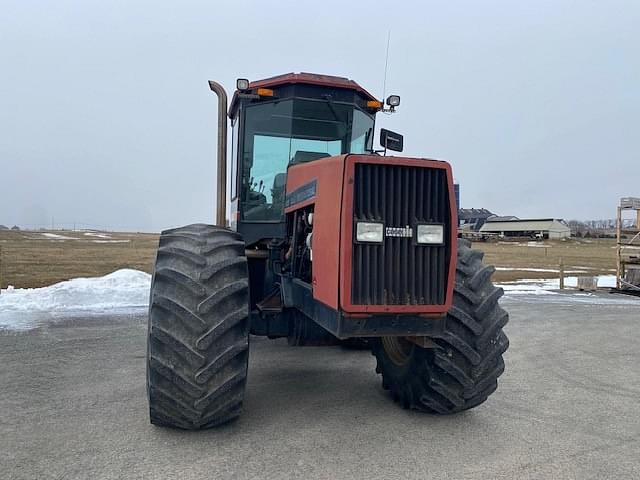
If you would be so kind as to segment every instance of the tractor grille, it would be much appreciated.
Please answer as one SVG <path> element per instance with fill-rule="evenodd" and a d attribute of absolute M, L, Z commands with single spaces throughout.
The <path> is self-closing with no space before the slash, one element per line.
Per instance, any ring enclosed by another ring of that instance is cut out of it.
<path fill-rule="evenodd" d="M 415 238 L 417 223 L 443 223 L 445 227 L 445 246 L 416 245 L 414 238 L 385 236 L 382 244 L 353 243 L 351 303 L 355 305 L 436 305 L 445 303 L 450 247 L 450 210 L 446 170 L 408 166 L 356 163 L 354 185 L 354 220 L 382 222 L 385 227 L 411 227 Z"/>

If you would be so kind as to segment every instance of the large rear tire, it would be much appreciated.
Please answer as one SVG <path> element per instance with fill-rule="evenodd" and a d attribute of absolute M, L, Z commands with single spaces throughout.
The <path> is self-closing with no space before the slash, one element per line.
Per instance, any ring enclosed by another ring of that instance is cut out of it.
<path fill-rule="evenodd" d="M 240 235 L 224 228 L 198 224 L 162 231 L 151 288 L 148 333 L 147 366 L 147 389 L 151 424 L 192 430 L 213 427 L 238 417 L 241 411 L 247 374 L 249 327 L 248 313 L 249 299 L 247 262 L 244 253 L 245 246 Z"/>
<path fill-rule="evenodd" d="M 504 370 L 503 353 L 507 350 L 509 342 L 502 329 L 508 320 L 508 314 L 497 304 L 504 291 L 491 283 L 491 276 L 496 269 L 482 264 L 483 252 L 470 249 L 470 243 L 461 239 L 458 244 L 458 258 L 453 305 L 446 317 L 444 334 L 438 338 L 433 338 L 433 348 L 423 348 L 402 338 L 387 337 L 375 339 L 373 343 L 373 353 L 377 359 L 376 371 L 382 374 L 384 387 L 390 391 L 393 398 L 405 408 L 411 408 L 437 414 L 450 414 L 472 408 L 484 402 L 497 388 L 497 380 Z"/>

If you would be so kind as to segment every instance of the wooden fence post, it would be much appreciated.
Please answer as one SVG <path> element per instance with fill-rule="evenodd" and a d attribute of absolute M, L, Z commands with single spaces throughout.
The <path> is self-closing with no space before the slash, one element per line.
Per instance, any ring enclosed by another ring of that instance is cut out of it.
<path fill-rule="evenodd" d="M 559 266 L 559 287 L 562 291 L 565 287 L 564 280 L 564 266 L 563 257 L 560 257 Z"/>

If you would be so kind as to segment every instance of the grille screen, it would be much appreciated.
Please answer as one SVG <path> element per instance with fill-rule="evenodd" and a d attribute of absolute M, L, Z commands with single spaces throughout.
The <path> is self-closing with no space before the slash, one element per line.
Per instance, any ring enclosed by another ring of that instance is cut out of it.
<path fill-rule="evenodd" d="M 385 235 L 383 244 L 353 243 L 353 254 L 351 303 L 355 305 L 436 305 L 445 303 L 446 285 L 448 270 L 450 227 L 450 209 L 445 170 L 407 166 L 356 163 L 354 183 L 354 221 L 369 221 L 382 222 L 386 228 L 395 226 L 395 232 L 407 231 L 405 227 L 409 226 L 413 232 L 413 237 Z M 416 245 L 414 239 L 416 232 L 416 224 L 432 222 L 445 224 L 445 246 Z"/>

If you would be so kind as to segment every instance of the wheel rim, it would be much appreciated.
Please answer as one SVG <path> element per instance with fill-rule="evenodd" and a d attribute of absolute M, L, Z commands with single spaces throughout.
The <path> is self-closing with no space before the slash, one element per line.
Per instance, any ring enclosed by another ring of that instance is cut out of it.
<path fill-rule="evenodd" d="M 413 348 L 412 344 L 402 337 L 382 337 L 381 339 L 384 350 L 391 361 L 398 366 L 403 366 L 408 362 Z"/>

